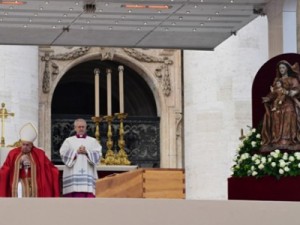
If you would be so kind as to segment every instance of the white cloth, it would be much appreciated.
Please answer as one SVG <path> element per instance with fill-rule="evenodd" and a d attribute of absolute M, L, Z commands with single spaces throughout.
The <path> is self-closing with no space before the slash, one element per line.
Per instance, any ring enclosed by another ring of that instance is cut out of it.
<path fill-rule="evenodd" d="M 95 194 L 95 189 L 96 179 L 98 179 L 97 171 L 96 167 L 99 161 L 102 154 L 101 151 L 102 147 L 101 146 L 96 139 L 88 136 L 85 138 L 77 138 L 75 135 L 66 139 L 62 145 L 60 149 L 60 153 L 62 160 L 66 166 L 65 167 L 63 173 L 63 194 L 66 194 L 74 192 L 87 192 Z M 82 145 L 83 147 L 84 145 L 88 155 L 81 154 L 77 154 L 77 150 Z"/>
<path fill-rule="evenodd" d="M 18 198 L 22 198 L 22 185 L 20 180 L 18 183 L 17 194 Z"/>

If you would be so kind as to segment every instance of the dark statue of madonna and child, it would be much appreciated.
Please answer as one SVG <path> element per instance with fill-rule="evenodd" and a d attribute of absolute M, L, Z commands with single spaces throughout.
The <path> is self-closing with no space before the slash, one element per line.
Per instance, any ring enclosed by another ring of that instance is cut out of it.
<path fill-rule="evenodd" d="M 300 80 L 299 67 L 298 63 L 291 65 L 287 60 L 280 60 L 276 66 L 276 75 L 272 85 L 271 85 L 269 94 L 261 99 L 265 108 L 265 112 L 263 120 L 261 135 L 262 140 L 260 152 L 269 152 L 277 149 L 287 151 L 300 151 Z"/>

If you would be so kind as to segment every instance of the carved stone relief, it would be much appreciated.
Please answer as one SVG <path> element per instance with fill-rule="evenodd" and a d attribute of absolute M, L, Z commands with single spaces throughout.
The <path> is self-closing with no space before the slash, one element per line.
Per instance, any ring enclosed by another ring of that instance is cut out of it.
<path fill-rule="evenodd" d="M 50 52 L 49 51 L 45 52 L 45 55 L 41 57 L 41 61 L 44 61 L 45 63 L 43 75 L 43 79 L 42 89 L 44 93 L 48 93 L 50 90 L 51 81 L 50 83 L 50 77 L 51 75 L 52 79 L 53 82 L 59 73 L 59 65 L 52 61 L 56 60 L 59 61 L 73 60 L 78 58 L 86 54 L 90 49 L 90 47 L 81 47 L 79 48 L 69 52 L 55 55 L 56 54 L 50 54 Z"/>
<path fill-rule="evenodd" d="M 123 50 L 130 56 L 138 60 L 138 61 L 150 63 L 160 63 L 160 65 L 155 69 L 155 73 L 156 77 L 160 79 L 162 83 L 162 89 L 165 96 L 169 96 L 171 93 L 171 88 L 170 75 L 168 67 L 169 66 L 173 64 L 173 61 L 171 60 L 167 57 L 157 57 L 146 54 L 139 51 L 135 49 L 129 48 L 124 48 Z"/>

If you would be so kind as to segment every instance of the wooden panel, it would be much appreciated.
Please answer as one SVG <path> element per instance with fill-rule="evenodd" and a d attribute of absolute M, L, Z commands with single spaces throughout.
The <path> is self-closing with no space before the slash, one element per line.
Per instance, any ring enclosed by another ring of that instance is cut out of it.
<path fill-rule="evenodd" d="M 115 175 L 113 176 L 108 176 L 98 180 L 96 184 L 96 197 L 116 197 L 139 198 L 181 198 L 181 199 L 185 198 L 185 188 L 184 171 L 180 169 L 138 169 L 138 170 Z"/>
<path fill-rule="evenodd" d="M 179 199 L 183 199 L 185 198 L 185 194 L 181 191 L 172 191 L 168 190 L 164 191 L 161 190 L 157 191 L 148 191 L 143 194 L 143 197 L 146 198 L 162 198 Z"/>
<path fill-rule="evenodd" d="M 133 171 L 120 174 L 116 174 L 112 176 L 108 176 L 101 179 L 97 180 L 96 185 L 96 197 L 117 197 L 124 198 L 122 197 L 133 198 L 142 198 L 143 194 L 142 193 L 143 189 L 142 178 L 142 170 L 135 170 L 137 171 Z"/>
<path fill-rule="evenodd" d="M 143 197 L 146 198 L 185 198 L 185 192 L 184 175 L 183 170 L 175 169 L 163 169 L 159 170 L 149 169 L 145 169 L 143 176 L 144 181 L 143 184 L 143 192 L 144 190 Z"/>
<path fill-rule="evenodd" d="M 160 171 L 158 170 L 145 170 L 143 177 L 147 180 L 153 179 L 155 180 L 159 179 L 160 180 L 175 180 L 179 181 L 179 180 L 183 181 L 184 179 L 184 175 L 182 170 L 169 170 L 171 171 L 165 170 Z"/>
<path fill-rule="evenodd" d="M 152 180 L 146 180 L 143 186 L 145 190 L 180 190 L 182 191 L 184 187 L 184 183 L 182 182 L 183 181 L 179 182 L 175 180 L 164 180 L 163 182 L 160 180 L 156 180 L 150 181 Z"/>

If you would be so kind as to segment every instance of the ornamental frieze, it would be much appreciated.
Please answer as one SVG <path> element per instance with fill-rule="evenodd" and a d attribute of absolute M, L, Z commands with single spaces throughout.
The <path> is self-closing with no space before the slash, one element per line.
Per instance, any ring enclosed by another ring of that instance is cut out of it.
<path fill-rule="evenodd" d="M 92 47 L 80 47 L 70 51 L 63 53 L 57 54 L 53 54 L 51 55 L 49 51 L 46 51 L 42 57 L 41 56 L 41 61 L 46 63 L 45 64 L 44 71 L 43 73 L 42 86 L 43 93 L 49 93 L 51 84 L 51 80 L 55 80 L 55 79 L 59 73 L 59 65 L 52 61 L 61 61 L 74 60 L 83 56 L 87 54 L 91 48 Z M 99 59 L 103 61 L 104 60 L 113 60 L 113 58 L 115 53 L 115 49 L 111 48 L 100 48 L 100 50 Z"/>
<path fill-rule="evenodd" d="M 42 57 L 41 56 L 41 61 L 46 63 L 45 64 L 44 71 L 43 73 L 42 86 L 43 93 L 49 93 L 50 89 L 51 83 L 50 79 L 55 80 L 55 79 L 59 73 L 59 67 L 53 60 L 61 61 L 72 60 L 76 59 L 83 56 L 84 55 L 90 50 L 90 47 L 81 47 L 74 50 L 61 54 L 56 54 L 58 55 L 53 54 L 51 55 L 49 51 L 46 51 Z"/>
<path fill-rule="evenodd" d="M 89 51 L 91 47 L 80 47 L 72 51 L 60 54 L 54 55 L 53 55 L 49 58 L 52 60 L 64 60 L 62 61 L 69 60 L 73 60 L 83 56 L 84 55 Z"/>
<path fill-rule="evenodd" d="M 49 93 L 51 85 L 51 81 L 54 81 L 59 73 L 59 63 L 53 61 L 63 61 L 74 60 L 84 56 L 91 50 L 91 47 L 78 47 L 78 48 L 63 53 L 57 54 L 53 54 L 53 50 L 51 51 L 45 51 L 44 56 L 41 57 L 41 61 L 45 63 L 44 69 L 43 73 L 42 86 L 43 93 Z M 152 63 L 159 63 L 159 66 L 155 69 L 154 74 L 159 80 L 161 84 L 162 91 L 165 96 L 170 96 L 172 90 L 171 85 L 170 77 L 169 66 L 173 64 L 173 61 L 169 59 L 166 55 L 162 57 L 158 57 L 147 54 L 132 48 L 123 48 L 124 52 L 129 56 L 141 62 Z M 116 49 L 112 48 L 98 48 L 100 52 L 99 54 L 99 58 L 101 61 L 106 60 L 113 60 Z"/>
<path fill-rule="evenodd" d="M 157 68 L 156 68 L 154 73 L 157 78 L 159 78 L 162 84 L 162 89 L 165 96 L 170 96 L 171 92 L 171 83 L 170 78 L 169 65 L 173 65 L 173 61 L 171 60 L 167 57 L 155 57 L 141 52 L 135 49 L 129 48 L 123 48 L 124 52 L 131 57 L 141 62 L 154 63 L 160 63 L 161 65 Z"/>

